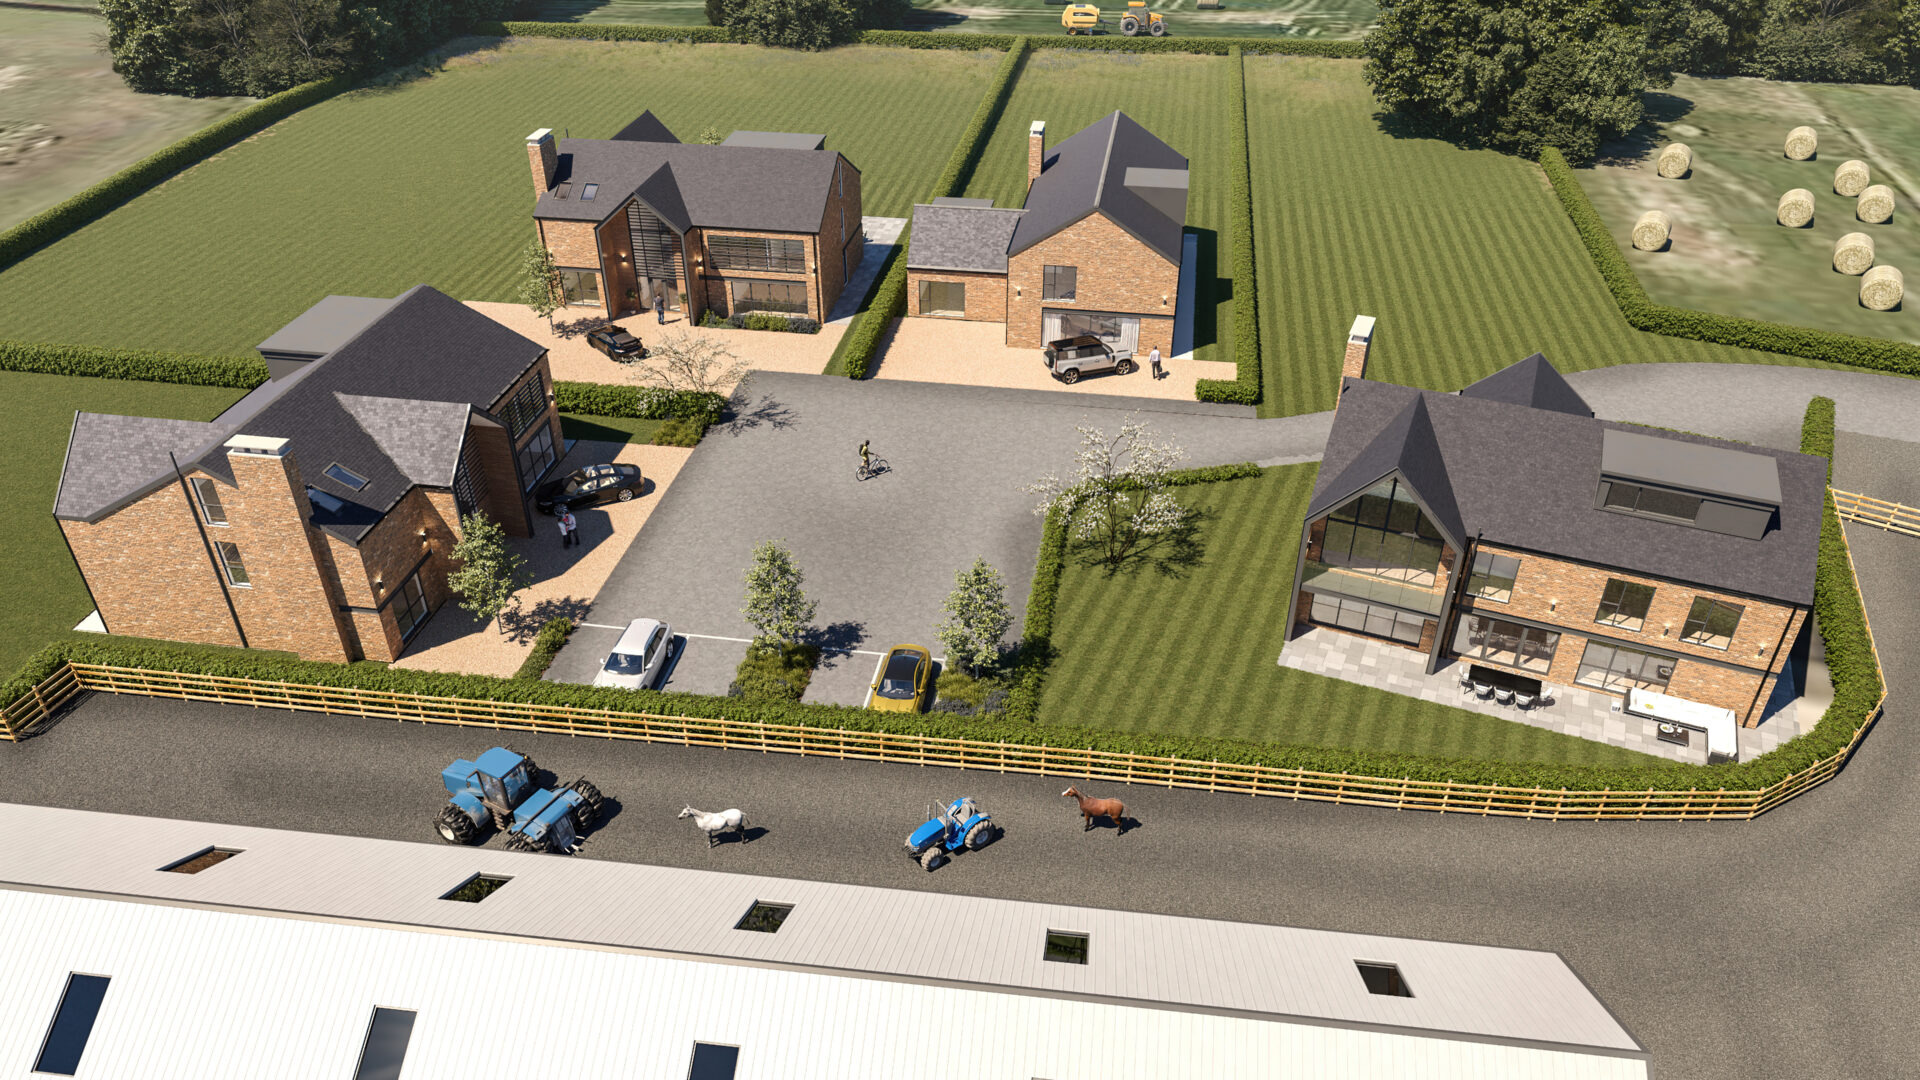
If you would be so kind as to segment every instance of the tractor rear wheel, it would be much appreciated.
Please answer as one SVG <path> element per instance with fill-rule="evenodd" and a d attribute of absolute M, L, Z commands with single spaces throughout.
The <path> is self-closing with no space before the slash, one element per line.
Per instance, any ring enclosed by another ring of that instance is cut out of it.
<path fill-rule="evenodd" d="M 965 842 L 967 849 L 975 851 L 979 850 L 997 838 L 997 829 L 989 822 L 979 822 L 966 835 Z"/>
<path fill-rule="evenodd" d="M 929 848 L 921 854 L 919 861 L 924 870 L 931 872 L 937 869 L 948 861 L 948 855 L 937 846 Z"/>
<path fill-rule="evenodd" d="M 1150 24 L 1150 34 L 1154 37 L 1161 37 L 1165 35 L 1166 29 L 1164 22 L 1156 20 Z"/>
<path fill-rule="evenodd" d="M 1124 36 L 1132 37 L 1137 35 L 1140 28 L 1138 19 L 1131 15 L 1127 15 L 1121 21 L 1121 29 Z"/>
<path fill-rule="evenodd" d="M 465 845 L 474 843 L 478 839 L 479 830 L 468 814 L 457 806 L 450 803 L 443 808 L 435 822 L 435 830 L 446 843 Z"/>
<path fill-rule="evenodd" d="M 581 801 L 573 810 L 576 833 L 583 834 L 599 823 L 602 815 L 604 799 L 596 786 L 584 779 L 579 779 L 571 785 L 572 789 L 581 795 Z"/>

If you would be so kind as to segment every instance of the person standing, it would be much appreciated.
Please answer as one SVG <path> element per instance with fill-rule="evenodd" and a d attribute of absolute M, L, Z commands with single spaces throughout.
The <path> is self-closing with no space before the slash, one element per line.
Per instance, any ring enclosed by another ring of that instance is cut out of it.
<path fill-rule="evenodd" d="M 570 508 L 563 508 L 560 513 L 559 522 L 563 540 L 563 548 L 577 545 L 577 521 L 571 513 Z"/>
<path fill-rule="evenodd" d="M 658 323 L 664 325 L 665 321 L 664 316 L 665 306 L 664 293 L 660 291 L 656 290 L 653 299 L 653 307 Z"/>
<path fill-rule="evenodd" d="M 1162 356 L 1157 344 L 1150 349 L 1149 359 L 1152 377 L 1156 380 L 1163 378 L 1165 374 L 1162 365 Z"/>

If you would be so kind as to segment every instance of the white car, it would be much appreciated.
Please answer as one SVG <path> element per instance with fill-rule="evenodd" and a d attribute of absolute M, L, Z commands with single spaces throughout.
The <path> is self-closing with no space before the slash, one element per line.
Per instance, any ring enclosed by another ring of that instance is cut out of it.
<path fill-rule="evenodd" d="M 670 626 L 656 619 L 634 619 L 625 630 L 595 676 L 593 685 L 636 689 L 657 687 L 664 675 L 672 649 L 674 635 Z"/>

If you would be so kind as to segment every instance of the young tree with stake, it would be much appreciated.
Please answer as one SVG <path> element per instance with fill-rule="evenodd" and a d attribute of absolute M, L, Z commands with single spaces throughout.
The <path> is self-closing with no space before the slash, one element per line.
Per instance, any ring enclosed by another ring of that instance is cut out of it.
<path fill-rule="evenodd" d="M 475 512 L 461 518 L 461 535 L 452 552 L 452 559 L 461 565 L 448 578 L 448 587 L 461 596 L 461 607 L 485 622 L 499 619 L 501 635 L 507 634 L 502 613 L 516 603 L 519 594 L 531 584 L 531 575 L 526 569 L 525 560 L 507 546 L 505 535 L 498 525 L 483 513 Z"/>
<path fill-rule="evenodd" d="M 1003 637 L 1012 624 L 1013 618 L 1005 599 L 1004 585 L 998 571 L 982 557 L 977 557 L 973 565 L 956 573 L 956 586 L 945 602 L 944 608 L 948 616 L 937 629 L 938 638 L 945 647 L 948 661 L 970 675 L 977 675 L 983 665 L 997 657 Z"/>
<path fill-rule="evenodd" d="M 1159 437 L 1132 413 L 1113 437 L 1087 424 L 1076 425 L 1082 440 L 1069 481 L 1050 474 L 1024 489 L 1043 498 L 1034 513 L 1042 516 L 1056 509 L 1068 516 L 1070 537 L 1098 548 L 1110 570 L 1117 568 L 1144 540 L 1176 531 L 1188 522 L 1188 512 L 1168 490 L 1167 476 L 1187 454 L 1175 444 Z"/>
<path fill-rule="evenodd" d="M 536 237 L 524 252 L 522 272 L 522 298 L 535 313 L 548 321 L 551 329 L 553 325 L 553 315 L 564 302 L 564 287 L 560 273 L 544 243 Z"/>
<path fill-rule="evenodd" d="M 758 640 L 788 646 L 797 644 L 814 615 L 817 604 L 805 596 L 802 587 L 804 575 L 794 562 L 791 552 L 775 541 L 764 541 L 754 549 L 752 562 L 746 573 L 745 605 L 741 613 L 759 632 Z"/>

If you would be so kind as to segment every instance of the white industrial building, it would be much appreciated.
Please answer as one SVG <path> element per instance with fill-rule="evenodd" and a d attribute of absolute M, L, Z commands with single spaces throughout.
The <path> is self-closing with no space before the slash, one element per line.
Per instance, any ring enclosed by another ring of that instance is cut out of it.
<path fill-rule="evenodd" d="M 471 849 L 0 804 L 0 926 L 0 1078 L 50 1072 L 90 1080 L 470 1080 L 477 1076 L 578 1080 L 1217 1080 L 1232 1078 L 1483 1080 L 1645 1080 L 1649 1056 L 1557 954 Z M 737 928 L 755 905 L 790 908 L 774 933 Z M 443 899 L 478 875 L 510 879 L 477 903 Z"/>

